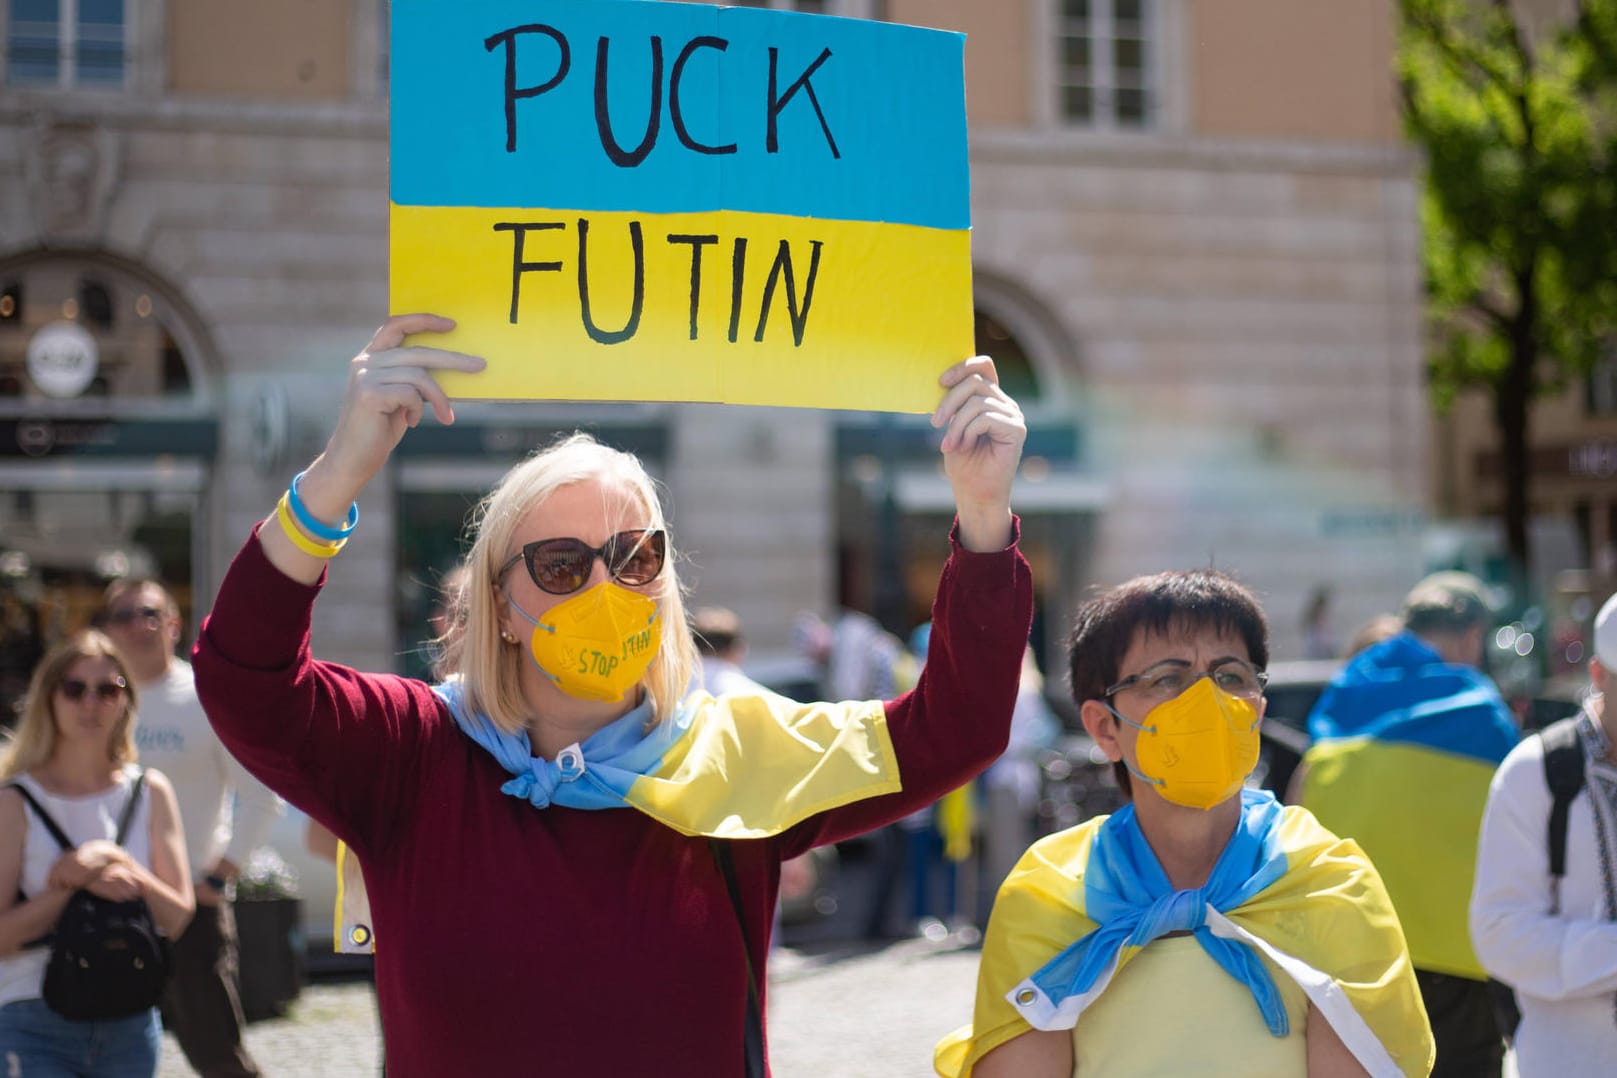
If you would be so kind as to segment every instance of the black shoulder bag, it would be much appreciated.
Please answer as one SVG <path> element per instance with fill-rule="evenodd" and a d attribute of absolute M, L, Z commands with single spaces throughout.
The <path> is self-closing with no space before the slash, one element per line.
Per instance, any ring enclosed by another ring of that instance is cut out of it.
<path fill-rule="evenodd" d="M 73 1021 L 109 1020 L 137 1014 L 158 1004 L 169 972 L 169 942 L 158 929 L 143 898 L 115 903 L 82 889 L 73 894 L 50 935 L 37 942 L 50 945 L 42 992 L 45 1003 L 60 1016 Z M 65 853 L 75 848 L 57 823 L 24 786 L 13 784 Z M 144 770 L 135 780 L 118 825 L 114 842 L 122 847 L 145 784 Z"/>
<path fill-rule="evenodd" d="M 748 987 L 743 1049 L 744 1073 L 747 1078 L 764 1078 L 765 1068 L 761 1011 L 757 977 L 754 969 L 739 886 L 727 841 L 710 838 L 709 843 L 712 854 L 725 880 L 729 896 L 740 929 L 746 962 Z"/>

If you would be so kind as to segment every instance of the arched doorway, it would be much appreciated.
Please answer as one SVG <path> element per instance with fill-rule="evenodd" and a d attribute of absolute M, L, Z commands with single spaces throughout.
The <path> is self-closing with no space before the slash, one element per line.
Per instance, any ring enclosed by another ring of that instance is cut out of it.
<path fill-rule="evenodd" d="M 1014 502 L 1023 522 L 1022 549 L 1034 566 L 1038 593 L 1034 643 L 1046 668 L 1059 647 L 1060 621 L 1088 544 L 1089 517 L 1100 496 L 1099 486 L 1082 475 L 1082 429 L 1070 390 L 1072 351 L 1057 322 L 1017 287 L 992 276 L 978 275 L 975 317 L 976 351 L 993 356 L 1002 386 L 1020 403 L 1029 422 L 1029 436 Z M 837 421 L 837 573 L 839 606 L 868 613 L 901 639 L 928 618 L 938 576 L 948 555 L 947 533 L 953 514 L 952 495 L 937 451 L 938 435 L 923 416 L 848 413 Z"/>
<path fill-rule="evenodd" d="M 41 251 L 0 261 L 0 721 L 9 721 L 39 655 L 59 638 L 89 623 L 106 582 L 124 575 L 162 580 L 179 600 L 189 627 L 203 489 L 216 442 L 209 344 L 197 320 L 174 290 L 136 264 L 95 252 Z"/>

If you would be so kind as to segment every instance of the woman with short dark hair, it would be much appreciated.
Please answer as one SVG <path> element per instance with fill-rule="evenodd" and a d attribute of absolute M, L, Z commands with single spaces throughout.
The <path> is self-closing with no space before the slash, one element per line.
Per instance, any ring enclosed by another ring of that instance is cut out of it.
<path fill-rule="evenodd" d="M 1325 832 L 1304 810 L 1282 807 L 1270 793 L 1243 786 L 1257 761 L 1268 653 L 1266 620 L 1252 593 L 1224 573 L 1202 570 L 1137 577 L 1082 605 L 1070 639 L 1071 687 L 1086 729 L 1116 768 L 1131 804 L 1033 844 L 996 898 L 979 974 L 974 1023 L 939 1044 L 936 1068 L 948 1078 L 1066 1078 L 1071 1075 L 1425 1075 L 1432 1063 L 1432 1040 L 1398 923 L 1374 869 L 1353 844 Z"/>

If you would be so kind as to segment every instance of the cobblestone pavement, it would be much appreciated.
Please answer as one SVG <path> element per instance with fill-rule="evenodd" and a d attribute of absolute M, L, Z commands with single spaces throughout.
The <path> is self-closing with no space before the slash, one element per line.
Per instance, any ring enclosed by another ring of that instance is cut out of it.
<path fill-rule="evenodd" d="M 915 940 L 892 944 L 880 950 L 839 950 L 816 956 L 783 949 L 771 962 L 770 1026 L 772 1070 L 776 1078 L 924 1078 L 931 1075 L 931 1049 L 937 1038 L 969 1018 L 978 951 L 950 943 Z M 287 1018 L 256 1023 L 247 1028 L 247 1045 L 269 1078 L 344 1078 L 375 1073 L 378 1054 L 377 1022 L 370 986 L 365 981 L 307 986 Z M 158 1078 L 187 1078 L 191 1073 L 172 1037 L 166 1034 Z"/>
<path fill-rule="evenodd" d="M 945 1033 L 969 1020 L 979 951 L 950 937 L 940 941 L 907 940 L 874 950 L 864 947 L 833 948 L 820 954 L 783 949 L 770 962 L 770 1015 L 771 1061 L 774 1078 L 932 1078 L 932 1046 Z M 269 1078 L 342 1078 L 375 1075 L 379 1055 L 376 1013 L 369 983 L 359 981 L 306 987 L 287 1018 L 257 1023 L 248 1028 L 247 1044 Z M 173 1038 L 167 1034 L 157 1078 L 188 1078 L 191 1074 Z M 1513 1058 L 1507 1057 L 1504 1078 L 1516 1078 Z"/>

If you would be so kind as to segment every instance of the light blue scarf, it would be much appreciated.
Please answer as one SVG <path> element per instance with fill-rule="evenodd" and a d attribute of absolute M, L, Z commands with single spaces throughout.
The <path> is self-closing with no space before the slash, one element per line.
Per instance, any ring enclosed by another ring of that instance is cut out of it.
<path fill-rule="evenodd" d="M 434 685 L 434 692 L 445 702 L 460 729 L 473 741 L 490 753 L 513 778 L 500 786 L 503 793 L 524 799 L 540 810 L 554 804 L 576 809 L 593 810 L 627 807 L 625 796 L 638 778 L 657 769 L 667 751 L 689 731 L 694 710 L 684 706 L 672 720 L 644 729 L 653 714 L 650 697 L 619 719 L 590 736 L 585 742 L 564 749 L 553 762 L 533 755 L 527 732 L 507 733 L 499 729 L 486 715 L 470 710 L 459 682 Z"/>
<path fill-rule="evenodd" d="M 1244 943 L 1215 936 L 1205 923 L 1207 904 L 1224 914 L 1244 904 L 1287 872 L 1288 862 L 1278 837 L 1283 808 L 1268 791 L 1244 790 L 1240 820 L 1204 887 L 1175 892 L 1139 827 L 1132 803 L 1111 816 L 1098 830 L 1084 874 L 1086 914 L 1100 926 L 1065 949 L 1032 975 L 1031 980 L 1058 1007 L 1065 998 L 1087 993 L 1124 945 L 1142 946 L 1172 931 L 1190 931 L 1201 946 L 1226 972 L 1248 986 L 1272 1035 L 1284 1038 L 1289 1032 L 1289 1021 L 1277 986 L 1254 950 Z"/>

